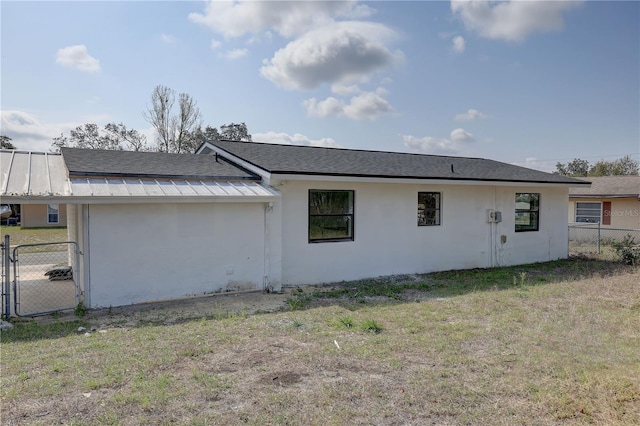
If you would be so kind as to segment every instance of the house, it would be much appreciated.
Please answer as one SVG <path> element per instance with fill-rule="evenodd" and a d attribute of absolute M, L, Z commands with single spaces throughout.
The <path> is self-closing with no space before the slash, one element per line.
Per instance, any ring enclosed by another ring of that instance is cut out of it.
<path fill-rule="evenodd" d="M 66 204 L 51 203 L 53 204 L 25 204 L 20 206 L 20 226 L 23 228 L 29 228 L 58 227 L 62 227 L 66 226 Z"/>
<path fill-rule="evenodd" d="M 580 178 L 591 183 L 591 186 L 572 187 L 569 192 L 569 198 L 568 219 L 570 223 L 597 223 L 606 228 L 631 229 L 640 229 L 640 176 L 613 176 Z"/>
<path fill-rule="evenodd" d="M 586 182 L 485 159 L 227 141 L 204 142 L 195 155 L 63 149 L 61 155 L 2 151 L 2 191 L 3 200 L 24 203 L 66 204 L 69 240 L 78 242 L 83 257 L 74 267 L 87 307 L 115 306 L 218 292 L 252 290 L 280 290 L 283 285 L 299 285 L 391 275 L 531 263 L 568 257 L 567 212 L 569 187 L 590 185 Z M 46 170 L 50 173 L 34 176 L 34 170 Z"/>

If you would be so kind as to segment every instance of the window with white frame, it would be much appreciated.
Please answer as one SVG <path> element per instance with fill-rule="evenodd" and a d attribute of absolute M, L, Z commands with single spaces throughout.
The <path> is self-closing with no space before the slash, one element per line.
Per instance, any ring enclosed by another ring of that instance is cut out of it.
<path fill-rule="evenodd" d="M 575 221 L 583 223 L 601 223 L 601 218 L 602 206 L 600 202 L 575 202 Z"/>
<path fill-rule="evenodd" d="M 58 224 L 59 222 L 59 205 L 57 204 L 49 204 L 47 207 L 47 220 L 48 224 Z"/>

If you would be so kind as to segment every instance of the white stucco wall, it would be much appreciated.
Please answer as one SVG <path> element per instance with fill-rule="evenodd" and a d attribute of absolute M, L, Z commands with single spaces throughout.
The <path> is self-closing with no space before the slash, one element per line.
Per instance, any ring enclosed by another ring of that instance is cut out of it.
<path fill-rule="evenodd" d="M 167 204 L 89 205 L 85 224 L 88 228 L 89 249 L 84 252 L 88 258 L 90 307 L 119 306 L 148 301 L 161 300 L 213 292 L 262 289 L 265 270 L 264 254 L 265 250 L 265 203 L 207 203 L 203 204 Z"/>
<path fill-rule="evenodd" d="M 426 273 L 431 271 L 519 264 L 567 258 L 567 218 L 568 188 L 530 187 L 505 187 L 458 185 L 438 185 L 287 181 L 277 189 L 282 192 L 282 284 L 290 285 L 330 282 L 406 273 Z M 308 243 L 308 189 L 355 189 L 355 241 Z M 515 232 L 515 192 L 541 192 L 540 230 L 536 232 Z M 442 221 L 440 226 L 417 226 L 417 195 L 419 191 L 442 192 Z M 487 209 L 502 210 L 503 221 L 496 225 L 487 224 Z M 501 235 L 506 235 L 507 243 L 501 244 Z"/>

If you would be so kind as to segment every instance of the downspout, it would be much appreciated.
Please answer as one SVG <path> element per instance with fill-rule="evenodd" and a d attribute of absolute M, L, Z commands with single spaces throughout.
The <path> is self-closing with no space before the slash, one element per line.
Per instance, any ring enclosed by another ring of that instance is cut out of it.
<path fill-rule="evenodd" d="M 90 285 L 90 258 L 91 260 L 90 251 L 90 222 L 89 205 L 86 204 L 81 206 L 82 214 L 82 227 L 81 231 L 83 236 L 83 255 L 81 259 L 83 263 L 82 268 L 83 273 L 82 274 L 83 280 L 82 284 L 83 296 L 83 303 L 87 308 L 91 308 Z"/>
<path fill-rule="evenodd" d="M 271 222 L 269 214 L 273 212 L 273 202 L 269 202 L 264 204 L 264 259 L 263 272 L 264 270 L 263 279 L 263 292 L 271 292 L 272 290 L 270 282 L 270 222 Z"/>

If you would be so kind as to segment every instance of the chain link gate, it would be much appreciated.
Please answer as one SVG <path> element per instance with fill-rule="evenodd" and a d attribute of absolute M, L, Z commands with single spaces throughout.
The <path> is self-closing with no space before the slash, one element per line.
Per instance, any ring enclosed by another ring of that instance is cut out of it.
<path fill-rule="evenodd" d="M 18 316 L 31 316 L 42 315 L 75 308 L 81 300 L 81 292 L 78 273 L 80 252 L 77 243 L 68 241 L 64 242 L 29 244 L 14 246 L 9 257 L 9 249 L 8 238 L 3 245 L 3 313 L 6 318 L 10 317 L 11 299 L 13 303 L 13 313 Z M 13 272 L 13 283 L 8 283 L 10 272 Z"/>

